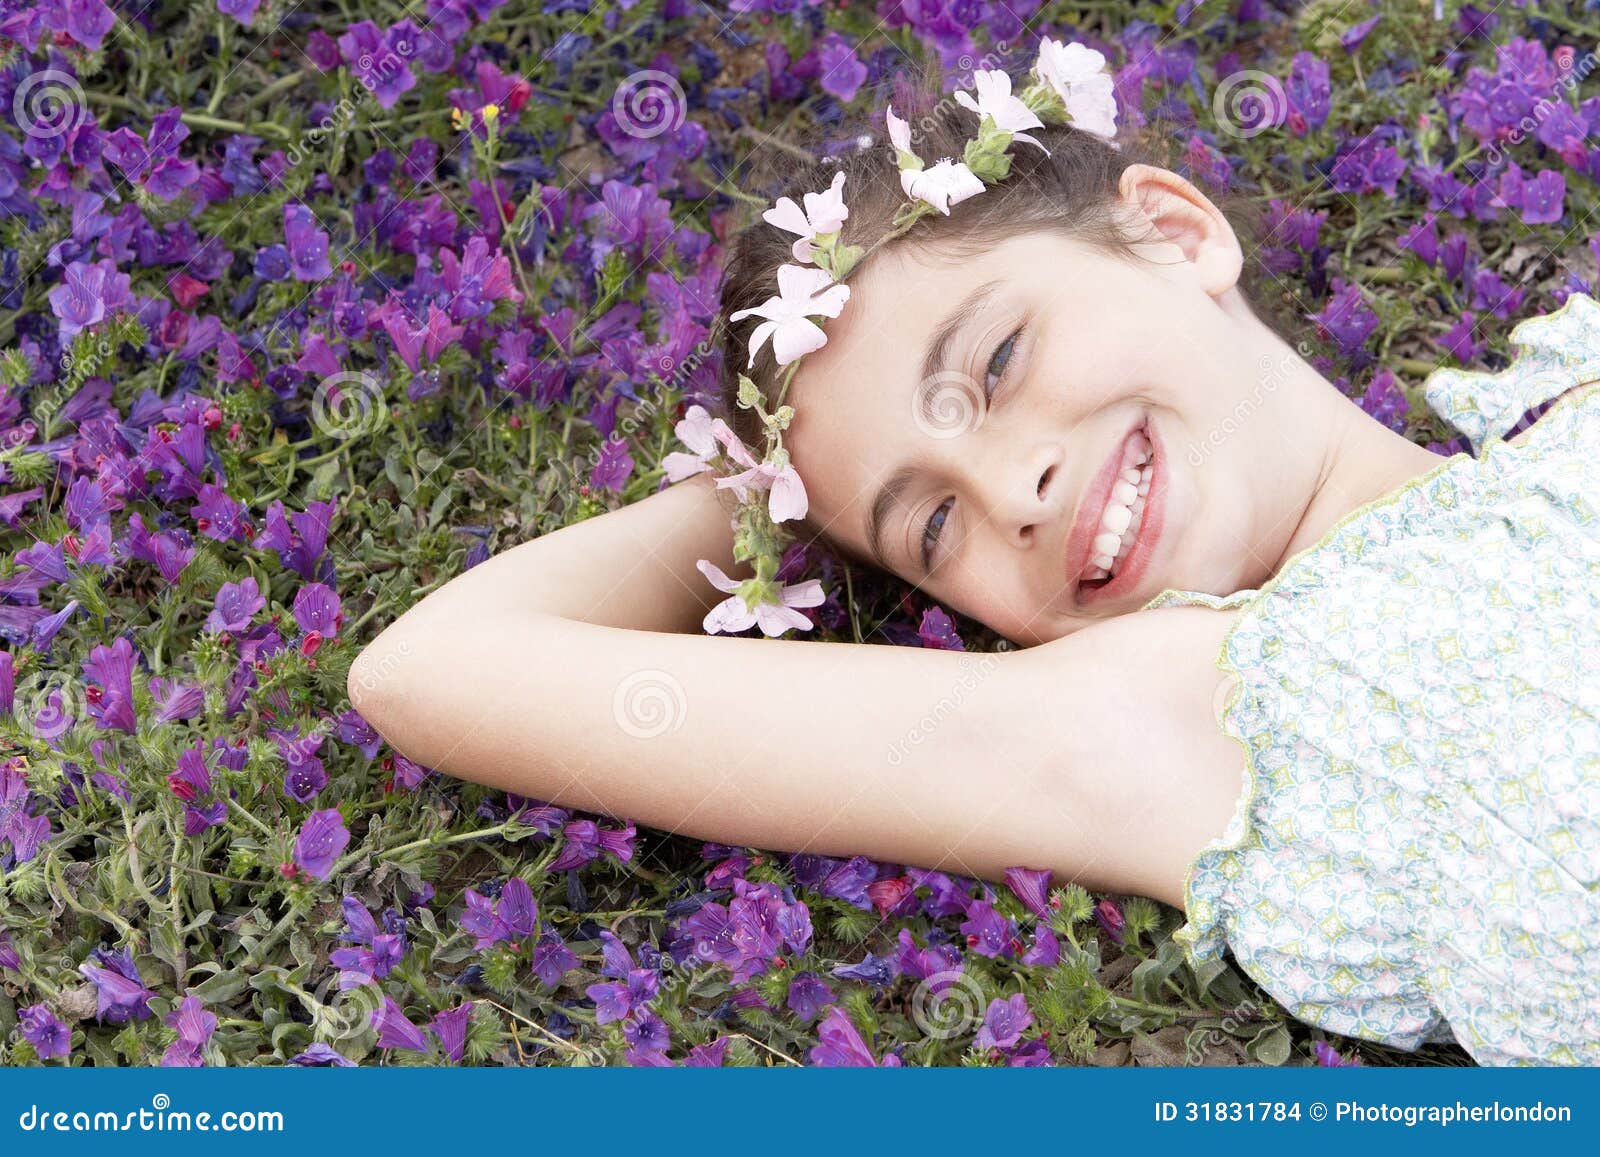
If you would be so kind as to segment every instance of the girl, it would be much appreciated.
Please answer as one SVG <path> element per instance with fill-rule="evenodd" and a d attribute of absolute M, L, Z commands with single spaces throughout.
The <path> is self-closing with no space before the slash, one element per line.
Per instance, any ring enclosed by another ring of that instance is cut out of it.
<path fill-rule="evenodd" d="M 890 115 L 891 139 L 795 174 L 784 203 L 733 243 L 724 293 L 725 426 L 691 409 L 673 478 L 701 469 L 723 447 L 737 477 L 698 472 L 646 500 L 503 552 L 424 599 L 366 648 L 349 685 L 358 710 L 408 757 L 484 784 L 721 843 L 875 859 L 997 880 L 1009 865 L 1050 869 L 1089 888 L 1144 894 L 1185 909 L 1180 939 L 1196 961 L 1226 950 L 1299 1019 L 1402 1048 L 1454 1038 L 1482 1063 L 1600 1063 L 1600 399 L 1600 305 L 1582 295 L 1512 331 L 1518 358 L 1500 374 L 1435 371 L 1426 400 L 1470 440 L 1474 453 L 1442 459 L 1367 417 L 1258 315 L 1246 290 L 1244 249 L 1224 212 L 1182 176 L 1136 159 L 1084 116 L 1081 95 L 1045 55 L 1022 101 L 997 72 L 910 127 Z M 814 585 L 777 583 L 763 534 L 789 520 L 843 556 L 878 566 L 1026 648 L 984 658 L 936 650 L 706 637 L 708 630 L 805 625 Z M 1556 401 L 1524 435 L 1507 438 L 1525 411 Z M 1055 91 L 1074 124 L 1039 118 Z"/>

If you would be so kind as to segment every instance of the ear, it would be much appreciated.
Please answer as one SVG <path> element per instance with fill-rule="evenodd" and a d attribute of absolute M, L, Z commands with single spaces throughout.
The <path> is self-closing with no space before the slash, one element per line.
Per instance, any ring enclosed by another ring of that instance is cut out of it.
<path fill-rule="evenodd" d="M 1192 183 L 1171 170 L 1140 163 L 1130 164 L 1119 180 L 1119 210 L 1132 237 L 1148 242 L 1164 241 L 1178 248 L 1192 266 L 1202 288 L 1214 298 L 1235 287 L 1242 269 L 1243 255 L 1237 238 L 1225 215 Z"/>

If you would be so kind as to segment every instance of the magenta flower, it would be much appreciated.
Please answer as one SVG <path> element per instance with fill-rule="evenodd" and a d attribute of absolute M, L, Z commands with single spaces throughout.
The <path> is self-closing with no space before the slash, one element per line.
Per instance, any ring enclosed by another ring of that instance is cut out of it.
<path fill-rule="evenodd" d="M 315 879 L 326 880 L 331 873 L 335 862 L 350 842 L 350 836 L 337 809 L 324 809 L 312 813 L 304 823 L 296 839 L 293 852 L 295 865 Z"/>
<path fill-rule="evenodd" d="M 1049 888 L 1053 872 L 1049 869 L 1032 869 L 1024 867 L 1011 867 L 1004 870 L 1004 880 L 1029 911 L 1040 919 L 1048 919 L 1050 915 Z"/>

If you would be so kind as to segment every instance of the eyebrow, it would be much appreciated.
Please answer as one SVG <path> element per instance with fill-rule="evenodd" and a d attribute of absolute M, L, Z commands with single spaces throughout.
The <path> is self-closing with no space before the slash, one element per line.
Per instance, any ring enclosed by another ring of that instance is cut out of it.
<path fill-rule="evenodd" d="M 922 363 L 914 406 L 927 419 L 932 421 L 931 405 L 938 392 L 938 376 L 944 372 L 946 360 L 954 340 L 993 296 L 1001 282 L 997 279 L 978 285 L 932 332 Z M 883 536 L 887 518 L 915 477 L 912 467 L 902 467 L 891 475 L 874 497 L 867 519 L 867 538 L 870 550 L 880 569 L 889 570 L 883 552 Z"/>

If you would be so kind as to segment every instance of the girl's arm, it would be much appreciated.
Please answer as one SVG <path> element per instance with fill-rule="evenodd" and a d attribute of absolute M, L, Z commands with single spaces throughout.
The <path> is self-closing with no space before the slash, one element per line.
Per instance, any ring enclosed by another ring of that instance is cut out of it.
<path fill-rule="evenodd" d="M 689 480 L 639 503 L 526 543 L 461 575 L 411 609 L 359 655 L 348 682 L 354 705 L 400 752 L 450 774 L 542 800 L 733 845 L 874 858 L 996 880 L 1009 865 L 1048 868 L 1091 887 L 1140 892 L 1177 903 L 1188 857 L 1222 829 L 1240 782 L 1233 753 L 1209 715 L 1222 615 L 1186 607 L 1126 617 L 1030 651 L 988 655 L 894 647 L 688 635 L 716 594 L 693 566 L 698 557 L 731 564 L 727 516 L 704 480 Z"/>

